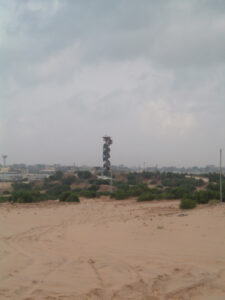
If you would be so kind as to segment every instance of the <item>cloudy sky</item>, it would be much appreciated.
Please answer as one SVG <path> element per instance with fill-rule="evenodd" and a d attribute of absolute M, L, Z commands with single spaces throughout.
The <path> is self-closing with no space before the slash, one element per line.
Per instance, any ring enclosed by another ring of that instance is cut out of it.
<path fill-rule="evenodd" d="M 112 154 L 112 163 L 139 166 L 146 162 L 146 166 L 163 165 L 187 166 L 213 164 L 218 164 L 220 147 L 225 150 L 225 0 L 219 0 L 93 0 L 0 0 L 0 154 L 8 154 L 8 163 L 48 163 L 102 165 L 102 136 L 107 134 L 113 137 Z"/>

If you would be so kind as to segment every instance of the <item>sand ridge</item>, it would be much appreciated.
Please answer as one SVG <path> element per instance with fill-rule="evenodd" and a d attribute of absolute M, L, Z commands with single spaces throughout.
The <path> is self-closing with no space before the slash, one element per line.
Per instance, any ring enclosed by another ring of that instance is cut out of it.
<path fill-rule="evenodd" d="M 41 299 L 47 300 L 98 299 L 106 300 L 139 299 L 147 300 L 176 299 L 206 299 L 221 300 L 225 298 L 225 205 L 205 206 L 186 212 L 179 211 L 179 201 L 169 201 L 138 203 L 134 200 L 114 201 L 107 198 L 82 200 L 80 204 L 66 204 L 53 201 L 37 204 L 1 204 L 0 209 L 0 250 L 0 299 L 36 300 Z"/>

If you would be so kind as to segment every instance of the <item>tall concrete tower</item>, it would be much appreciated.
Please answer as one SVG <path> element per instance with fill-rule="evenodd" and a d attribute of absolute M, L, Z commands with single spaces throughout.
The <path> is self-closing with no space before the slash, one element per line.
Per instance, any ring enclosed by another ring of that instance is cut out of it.
<path fill-rule="evenodd" d="M 105 171 L 109 171 L 111 168 L 111 164 L 109 158 L 110 160 L 110 147 L 112 143 L 112 138 L 108 136 L 104 136 L 103 139 L 104 142 L 103 147 L 103 168 Z"/>
<path fill-rule="evenodd" d="M 6 167 L 6 163 L 7 155 L 2 155 L 3 161 L 3 166 Z"/>

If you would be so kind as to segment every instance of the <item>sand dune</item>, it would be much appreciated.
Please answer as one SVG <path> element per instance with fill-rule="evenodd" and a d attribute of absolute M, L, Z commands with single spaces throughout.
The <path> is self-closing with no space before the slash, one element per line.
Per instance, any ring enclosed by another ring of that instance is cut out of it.
<path fill-rule="evenodd" d="M 82 200 L 80 204 L 63 204 L 56 202 L 51 202 L 28 205 L 22 204 L 18 205 L 2 204 L 0 208 L 1 243 L 0 252 L 0 299 L 19 300 L 70 300 L 74 299 L 89 300 L 101 299 L 106 300 L 122 300 L 141 299 L 145 300 L 174 299 L 214 300 L 225 299 L 225 205 L 202 207 L 183 213 L 179 210 L 177 201 L 138 203 L 133 200 L 125 201 L 112 201 L 106 198 L 102 200 Z"/>

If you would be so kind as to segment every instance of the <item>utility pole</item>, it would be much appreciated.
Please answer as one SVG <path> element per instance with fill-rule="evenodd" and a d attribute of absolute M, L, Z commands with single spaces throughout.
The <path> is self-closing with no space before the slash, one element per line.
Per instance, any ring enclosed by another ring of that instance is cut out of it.
<path fill-rule="evenodd" d="M 220 149 L 220 202 L 223 202 L 222 193 L 222 149 Z"/>
<path fill-rule="evenodd" d="M 3 164 L 4 168 L 6 167 L 6 163 L 7 155 L 2 155 L 3 160 Z"/>
<path fill-rule="evenodd" d="M 112 194 L 113 190 L 113 181 L 112 168 L 110 171 L 110 191 Z"/>

